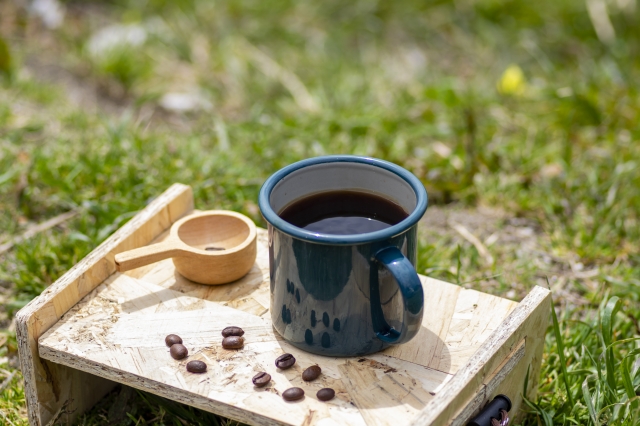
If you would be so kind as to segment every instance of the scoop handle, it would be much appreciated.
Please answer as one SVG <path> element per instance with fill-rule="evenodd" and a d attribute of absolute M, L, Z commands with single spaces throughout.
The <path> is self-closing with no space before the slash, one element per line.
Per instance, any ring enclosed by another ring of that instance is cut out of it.
<path fill-rule="evenodd" d="M 117 271 L 123 272 L 173 257 L 183 255 L 187 252 L 173 241 L 164 241 L 164 242 L 142 247 L 116 254 L 114 259 Z"/>

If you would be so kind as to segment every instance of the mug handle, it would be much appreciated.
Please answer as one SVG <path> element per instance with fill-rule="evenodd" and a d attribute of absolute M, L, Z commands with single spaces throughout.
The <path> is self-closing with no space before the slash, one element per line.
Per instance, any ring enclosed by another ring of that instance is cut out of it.
<path fill-rule="evenodd" d="M 377 268 L 375 272 L 376 279 L 371 281 L 371 299 L 372 319 L 374 331 L 379 339 L 387 343 L 398 344 L 407 342 L 417 334 L 421 327 L 424 308 L 424 297 L 422 285 L 415 268 L 396 246 L 390 246 L 377 251 L 374 258 L 387 268 L 394 277 L 400 289 L 403 302 L 403 312 L 402 327 L 399 331 L 389 325 L 384 317 L 380 300 L 379 283 L 377 279 Z M 376 268 L 375 264 L 371 265 L 372 269 Z"/>

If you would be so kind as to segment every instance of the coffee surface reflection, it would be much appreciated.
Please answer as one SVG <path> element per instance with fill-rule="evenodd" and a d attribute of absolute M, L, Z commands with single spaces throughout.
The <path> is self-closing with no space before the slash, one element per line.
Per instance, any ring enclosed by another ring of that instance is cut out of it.
<path fill-rule="evenodd" d="M 340 191 L 328 191 L 310 195 L 297 200 L 284 208 L 279 214 L 281 218 L 293 225 L 309 231 L 324 234 L 340 235 L 363 234 L 383 230 L 404 220 L 408 215 L 400 206 L 387 199 L 374 194 L 350 190 L 342 190 Z"/>

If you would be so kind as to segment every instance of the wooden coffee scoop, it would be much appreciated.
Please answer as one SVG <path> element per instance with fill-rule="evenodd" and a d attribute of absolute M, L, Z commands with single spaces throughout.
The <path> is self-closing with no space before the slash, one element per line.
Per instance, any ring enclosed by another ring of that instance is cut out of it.
<path fill-rule="evenodd" d="M 160 243 L 120 253 L 115 256 L 116 269 L 123 272 L 169 258 L 173 260 L 176 270 L 189 280 L 204 284 L 223 284 L 239 279 L 248 273 L 255 261 L 257 249 L 256 243 L 257 233 L 255 225 L 248 217 L 232 211 L 212 210 L 197 213 L 184 217 L 173 224 L 167 239 Z"/>

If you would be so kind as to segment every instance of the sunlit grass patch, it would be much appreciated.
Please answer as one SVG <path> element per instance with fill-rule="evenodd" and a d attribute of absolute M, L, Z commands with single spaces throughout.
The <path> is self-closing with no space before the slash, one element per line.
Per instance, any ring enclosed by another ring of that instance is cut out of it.
<path fill-rule="evenodd" d="M 640 10 L 633 2 L 493 2 L 299 2 L 155 1 L 121 0 L 90 5 L 65 2 L 65 24 L 51 31 L 14 2 L 0 2 L 1 36 L 10 52 L 10 65 L 0 79 L 0 245 L 13 241 L 34 225 L 67 212 L 77 213 L 71 219 L 22 242 L 0 256 L 0 282 L 4 299 L 2 327 L 10 328 L 10 317 L 175 181 L 193 186 L 197 207 L 239 210 L 264 226 L 255 201 L 265 177 L 291 162 L 317 155 L 342 153 L 376 156 L 405 166 L 420 178 L 429 192 L 430 204 L 450 216 L 420 233 L 419 272 L 460 285 L 519 300 L 536 284 L 551 283 L 559 319 L 557 328 L 549 328 L 538 401 L 533 401 L 527 424 L 550 421 L 554 424 L 633 424 L 637 406 L 631 392 L 638 388 L 637 345 L 640 290 L 640 129 L 639 74 L 640 40 L 636 28 Z M 169 423 L 170 403 L 134 394 L 137 408 L 123 422 Z M 0 407 L 15 424 L 26 421 L 18 374 L 0 396 Z M 601 326 L 606 305 L 617 296 L 621 304 L 607 345 Z M 108 414 L 105 404 L 82 421 L 98 425 Z M 193 411 L 194 417 L 174 415 L 195 425 L 204 414 Z M 558 351 L 564 350 L 566 375 Z M 611 367 L 621 374 L 612 382 Z M 13 360 L 14 350 L 0 356 Z M 0 363 L 0 369 L 17 370 Z"/>
<path fill-rule="evenodd" d="M 598 313 L 574 318 L 567 317 L 558 319 L 553 313 L 552 333 L 548 335 L 539 392 L 539 402 L 527 401 L 536 413 L 539 422 L 546 425 L 563 424 L 588 424 L 599 425 L 610 424 L 633 425 L 638 423 L 640 414 L 639 403 L 640 384 L 637 342 L 638 337 L 629 337 L 639 332 L 634 324 L 624 319 L 625 315 L 637 315 L 637 307 L 631 307 L 616 296 L 604 298 Z M 531 424 L 540 424 L 532 420 Z"/>

